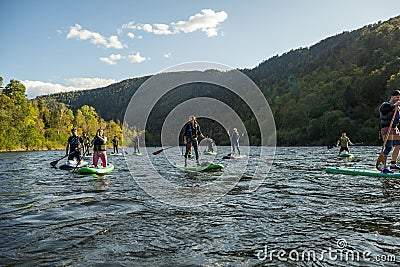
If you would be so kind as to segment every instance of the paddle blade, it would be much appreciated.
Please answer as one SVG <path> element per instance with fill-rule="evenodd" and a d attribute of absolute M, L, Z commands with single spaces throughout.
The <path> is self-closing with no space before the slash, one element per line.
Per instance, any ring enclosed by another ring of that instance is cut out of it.
<path fill-rule="evenodd" d="M 57 164 L 59 160 L 55 160 L 57 161 L 53 161 L 49 164 L 53 167 L 55 167 Z"/>
<path fill-rule="evenodd" d="M 158 150 L 152 153 L 153 155 L 157 155 L 161 153 L 164 149 L 159 149 L 161 150 Z"/>
<path fill-rule="evenodd" d="M 386 159 L 386 155 L 382 153 L 381 153 L 378 158 L 376 162 L 376 168 L 381 171 L 382 171 L 385 165 Z"/>
<path fill-rule="evenodd" d="M 156 151 L 151 154 L 155 155 L 159 154 L 165 150 L 173 147 L 174 146 L 169 146 L 171 147 L 164 148 Z"/>

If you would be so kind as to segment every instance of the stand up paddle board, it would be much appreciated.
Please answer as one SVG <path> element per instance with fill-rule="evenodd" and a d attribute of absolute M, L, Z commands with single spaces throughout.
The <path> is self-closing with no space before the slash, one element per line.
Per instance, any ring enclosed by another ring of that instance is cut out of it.
<path fill-rule="evenodd" d="M 225 156 L 223 156 L 223 159 L 238 159 L 245 158 L 248 156 L 244 155 L 237 156 L 233 155 L 229 155 L 229 154 Z"/>
<path fill-rule="evenodd" d="M 200 166 L 192 166 L 186 167 L 182 165 L 175 165 L 176 168 L 185 169 L 183 170 L 190 171 L 194 171 L 198 172 L 205 171 L 220 171 L 225 167 L 221 164 L 219 164 L 211 163 L 206 165 Z"/>
<path fill-rule="evenodd" d="M 80 168 L 76 171 L 79 173 L 88 174 L 105 174 L 110 172 L 114 170 L 114 165 L 110 164 L 109 163 L 107 167 L 97 166 L 99 167 L 88 166 Z"/>
<path fill-rule="evenodd" d="M 354 156 L 350 153 L 341 153 L 340 152 L 339 157 L 351 157 Z"/>
<path fill-rule="evenodd" d="M 203 155 L 215 155 L 218 153 L 216 152 L 207 151 L 203 152 Z"/>
<path fill-rule="evenodd" d="M 83 167 L 88 165 L 88 162 L 86 161 L 81 161 L 80 165 L 76 160 L 69 160 L 63 164 L 59 166 L 59 169 L 67 170 L 72 169 Z"/>
<path fill-rule="evenodd" d="M 391 173 L 382 173 L 381 171 L 374 169 L 363 168 L 349 167 L 328 167 L 325 169 L 327 173 L 339 174 L 352 175 L 361 175 L 366 176 L 381 177 L 396 178 L 400 178 L 400 174 L 399 172 Z"/>
<path fill-rule="evenodd" d="M 133 155 L 137 156 L 141 156 L 143 154 L 139 152 L 134 152 Z"/>

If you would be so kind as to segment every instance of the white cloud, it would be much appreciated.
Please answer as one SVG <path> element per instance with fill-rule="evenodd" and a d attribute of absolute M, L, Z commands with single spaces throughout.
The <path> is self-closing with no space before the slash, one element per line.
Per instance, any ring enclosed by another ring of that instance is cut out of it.
<path fill-rule="evenodd" d="M 88 30 L 82 29 L 81 25 L 77 24 L 75 24 L 75 25 L 71 27 L 66 37 L 69 39 L 74 38 L 78 40 L 89 40 L 93 44 L 102 46 L 106 48 L 110 48 L 121 49 L 124 47 L 120 41 L 119 41 L 117 36 L 112 36 L 107 39 L 107 38 L 96 32 L 93 32 Z"/>
<path fill-rule="evenodd" d="M 131 62 L 136 63 L 140 63 L 144 61 L 149 59 L 150 58 L 143 57 L 140 55 L 140 51 L 135 54 L 129 55 L 126 57 L 119 54 L 112 54 L 108 57 L 101 57 L 100 60 L 101 61 L 111 65 L 115 65 L 119 59 L 120 60 L 125 59 L 130 61 Z"/>
<path fill-rule="evenodd" d="M 218 35 L 217 28 L 219 24 L 227 19 L 228 15 L 225 11 L 217 12 L 210 9 L 203 9 L 200 14 L 195 15 L 190 17 L 188 21 L 180 21 L 176 23 L 171 23 L 171 25 L 175 30 L 185 32 L 183 33 L 188 33 L 200 30 L 206 33 L 208 37 L 216 36 Z"/>
<path fill-rule="evenodd" d="M 95 88 L 102 87 L 109 85 L 116 82 L 114 79 L 90 78 L 73 78 L 66 81 L 68 85 L 64 85 L 39 81 L 35 81 L 25 80 L 20 82 L 26 87 L 27 98 L 30 99 L 34 98 L 40 95 L 44 95 L 63 92 L 82 90 Z"/>
<path fill-rule="evenodd" d="M 130 39 L 134 39 L 135 35 L 131 32 L 128 32 L 127 35 Z"/>
<path fill-rule="evenodd" d="M 140 54 L 140 52 L 137 52 L 137 53 L 133 55 L 129 55 L 128 58 L 131 62 L 136 63 L 140 63 L 148 59 L 149 58 L 142 57 Z"/>
<path fill-rule="evenodd" d="M 153 33 L 157 35 L 168 35 L 173 33 L 169 30 L 169 28 L 170 26 L 166 24 L 154 24 L 153 27 Z"/>
<path fill-rule="evenodd" d="M 112 54 L 108 57 L 101 57 L 100 60 L 101 61 L 111 65 L 115 65 L 117 63 L 115 62 L 124 58 L 124 57 L 119 54 Z"/>
<path fill-rule="evenodd" d="M 159 35 L 168 35 L 182 33 L 189 33 L 197 31 L 201 31 L 205 32 L 208 37 L 218 36 L 218 26 L 228 18 L 228 14 L 224 11 L 216 12 L 211 9 L 203 9 L 200 13 L 190 16 L 188 20 L 186 21 L 171 22 L 170 24 L 157 23 L 151 24 L 136 24 L 132 22 L 122 25 L 121 29 L 129 29 L 135 31 L 143 31 L 154 34 Z"/>
<path fill-rule="evenodd" d="M 109 85 L 114 83 L 117 81 L 114 79 L 94 78 L 86 78 L 81 77 L 77 78 L 73 78 L 67 79 L 67 84 L 68 84 L 73 87 L 76 87 L 82 89 L 90 89 L 108 86 Z"/>
<path fill-rule="evenodd" d="M 165 56 L 163 57 L 168 58 L 172 58 L 172 57 L 171 53 L 167 53 L 163 55 Z"/>

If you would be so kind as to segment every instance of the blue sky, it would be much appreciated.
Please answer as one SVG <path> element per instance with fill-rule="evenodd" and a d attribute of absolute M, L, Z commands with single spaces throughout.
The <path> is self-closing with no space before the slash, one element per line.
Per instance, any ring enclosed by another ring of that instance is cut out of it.
<path fill-rule="evenodd" d="M 3 87 L 12 79 L 16 79 L 24 83 L 29 98 L 53 92 L 95 88 L 126 79 L 157 73 L 174 65 L 194 61 L 210 61 L 236 68 L 252 68 L 271 57 L 301 47 L 309 47 L 328 37 L 400 15 L 400 1 L 396 0 L 371 1 L 367 0 L 307 1 L 283 0 L 279 1 L 261 0 L 180 1 L 174 0 L 144 1 L 132 0 L 116 1 L 72 0 L 65 1 L 55 0 L 1 0 L 0 5 L 0 74 L 3 78 Z"/>

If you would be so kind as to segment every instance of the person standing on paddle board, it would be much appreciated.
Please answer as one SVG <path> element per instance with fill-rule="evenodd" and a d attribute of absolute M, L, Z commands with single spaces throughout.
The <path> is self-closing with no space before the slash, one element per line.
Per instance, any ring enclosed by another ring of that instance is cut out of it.
<path fill-rule="evenodd" d="M 341 152 L 346 151 L 349 155 L 350 153 L 348 145 L 353 145 L 353 144 L 350 140 L 348 136 L 347 136 L 345 132 L 343 132 L 341 136 L 337 141 L 336 146 L 339 146 L 340 143 L 340 147 L 339 154 L 340 156 Z"/>
<path fill-rule="evenodd" d="M 235 129 L 234 127 L 233 131 L 230 136 L 232 148 L 232 153 L 230 154 L 235 154 L 235 148 L 236 148 L 239 154 L 240 157 L 239 141 L 240 135 L 236 127 Z"/>
<path fill-rule="evenodd" d="M 189 115 L 189 120 L 186 124 L 184 130 L 185 128 L 183 139 L 183 143 L 186 147 L 185 158 L 185 167 L 187 167 L 187 162 L 188 156 L 193 146 L 195 153 L 197 165 L 200 165 L 199 161 L 198 144 L 198 137 L 204 138 L 204 135 L 201 133 L 200 126 L 197 121 L 195 116 L 191 115 L 190 117 Z"/>
<path fill-rule="evenodd" d="M 66 156 L 68 156 L 68 160 L 73 160 L 75 157 L 79 163 L 81 160 L 81 155 L 80 150 L 83 145 L 83 141 L 82 137 L 78 136 L 77 133 L 77 129 L 75 128 L 74 127 L 71 131 L 72 134 L 73 135 L 68 138 L 68 142 L 66 148 Z M 68 152 L 69 150 L 69 154 Z"/>
<path fill-rule="evenodd" d="M 140 154 L 139 145 L 139 136 L 137 135 L 136 134 L 133 138 L 132 143 L 133 141 L 134 153 L 136 153 Z"/>
<path fill-rule="evenodd" d="M 397 126 L 398 126 L 400 119 L 399 109 L 400 103 L 400 90 L 394 90 L 391 94 L 390 100 L 382 104 L 379 109 L 380 113 L 380 130 L 382 138 L 385 139 L 390 127 L 391 122 L 394 114 L 396 113 L 394 120 L 387 139 L 383 153 L 384 155 L 384 166 L 383 173 L 393 173 L 393 170 L 400 170 L 400 167 L 396 165 L 397 160 L 400 150 L 400 132 Z M 391 158 L 390 171 L 386 166 L 387 159 L 388 155 L 392 148 L 394 147 Z"/>
<path fill-rule="evenodd" d="M 100 128 L 97 132 L 96 135 L 92 141 L 93 149 L 93 164 L 96 168 L 98 163 L 99 158 L 101 159 L 103 167 L 107 167 L 107 162 L 106 147 L 107 137 L 104 136 L 104 130 Z"/>
<path fill-rule="evenodd" d="M 112 141 L 113 147 L 113 151 L 114 155 L 116 153 L 118 154 L 119 153 L 118 150 L 118 142 L 119 144 L 118 140 L 117 135 L 115 135 Z"/>
<path fill-rule="evenodd" d="M 84 130 L 83 135 L 82 137 L 84 146 L 83 147 L 84 154 L 88 154 L 86 155 L 90 154 L 86 152 L 90 151 L 89 150 L 90 145 L 91 147 L 90 143 L 90 139 L 87 133 L 87 131 L 86 133 Z"/>

